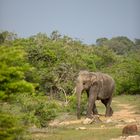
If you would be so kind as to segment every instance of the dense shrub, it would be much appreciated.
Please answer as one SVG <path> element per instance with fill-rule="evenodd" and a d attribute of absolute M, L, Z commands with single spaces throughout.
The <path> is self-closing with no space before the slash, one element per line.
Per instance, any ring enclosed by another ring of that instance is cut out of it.
<path fill-rule="evenodd" d="M 5 99 L 9 97 L 12 94 L 21 93 L 19 94 L 27 92 L 28 93 L 32 93 L 34 92 L 34 88 L 33 84 L 26 81 L 25 78 L 25 72 L 29 70 L 30 69 L 29 64 L 25 61 L 24 57 L 25 53 L 22 49 L 22 48 L 9 47 L 1 46 L 0 49 L 0 99 Z"/>
<path fill-rule="evenodd" d="M 69 102 L 67 106 L 65 108 L 67 112 L 68 112 L 76 113 L 77 107 L 77 100 L 75 95 L 70 96 L 68 98 Z M 81 116 L 83 113 L 84 115 L 87 107 L 87 96 L 84 92 L 81 97 L 81 108 L 80 112 L 81 110 Z"/>
<path fill-rule="evenodd" d="M 28 134 L 27 133 L 25 130 L 26 130 L 22 123 L 21 123 L 17 117 L 12 115 L 13 114 L 3 113 L 5 112 L 0 112 L 0 139 L 3 140 L 18 140 L 18 139 L 22 140 L 26 139 L 25 140 L 27 139 L 27 136 L 24 136 Z"/>
<path fill-rule="evenodd" d="M 54 119 L 58 114 L 61 109 L 60 110 L 60 105 L 56 102 L 51 100 L 50 102 L 47 97 L 39 96 L 33 96 L 25 95 L 17 98 L 17 103 L 20 108 L 20 112 L 23 114 L 19 117 L 21 117 L 24 124 L 29 126 L 36 125 L 38 127 L 45 127 L 47 126 L 49 121 Z"/>
<path fill-rule="evenodd" d="M 129 56 L 127 57 L 121 57 L 119 61 L 111 67 L 107 68 L 105 68 L 105 72 L 107 72 L 113 76 L 116 82 L 116 94 L 139 94 L 140 92 L 140 81 L 139 83 L 140 77 L 140 57 L 139 52 L 134 54 L 129 54 Z"/>

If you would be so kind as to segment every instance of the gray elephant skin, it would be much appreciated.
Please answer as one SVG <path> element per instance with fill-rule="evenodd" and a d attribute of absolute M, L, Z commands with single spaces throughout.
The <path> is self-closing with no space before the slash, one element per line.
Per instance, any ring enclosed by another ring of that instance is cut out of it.
<path fill-rule="evenodd" d="M 75 87 L 77 99 L 77 118 L 80 119 L 80 109 L 81 95 L 83 91 L 86 91 L 88 99 L 87 114 L 87 118 L 91 118 L 94 116 L 92 115 L 98 114 L 96 107 L 95 101 L 97 100 L 101 100 L 101 102 L 105 105 L 106 109 L 105 117 L 112 116 L 113 112 L 113 111 L 110 105 L 111 105 L 112 100 L 112 96 L 115 88 L 115 82 L 112 77 L 106 74 L 100 72 L 96 72 L 80 71 L 77 78 L 76 83 L 76 87 Z"/>

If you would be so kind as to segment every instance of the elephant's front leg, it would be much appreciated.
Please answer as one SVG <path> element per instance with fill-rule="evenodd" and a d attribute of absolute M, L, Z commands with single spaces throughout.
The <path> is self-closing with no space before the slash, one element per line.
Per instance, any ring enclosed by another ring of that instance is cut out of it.
<path fill-rule="evenodd" d="M 93 111 L 93 115 L 97 115 L 98 113 L 96 106 L 96 104 L 94 103 L 92 111 Z"/>
<path fill-rule="evenodd" d="M 92 86 L 89 91 L 88 105 L 87 112 L 87 118 L 92 118 L 93 116 L 93 108 L 97 97 L 97 93 L 92 92 L 94 91 L 94 89 Z"/>

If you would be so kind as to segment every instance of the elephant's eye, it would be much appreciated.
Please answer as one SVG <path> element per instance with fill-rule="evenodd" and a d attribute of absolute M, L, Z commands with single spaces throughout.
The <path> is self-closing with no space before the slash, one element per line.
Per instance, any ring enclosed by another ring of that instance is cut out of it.
<path fill-rule="evenodd" d="M 83 82 L 83 86 L 84 85 L 87 83 Z"/>

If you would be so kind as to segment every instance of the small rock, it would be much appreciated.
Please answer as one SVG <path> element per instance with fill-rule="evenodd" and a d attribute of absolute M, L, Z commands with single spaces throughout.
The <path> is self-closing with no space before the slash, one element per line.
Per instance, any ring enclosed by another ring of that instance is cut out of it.
<path fill-rule="evenodd" d="M 134 136 L 129 136 L 125 139 L 128 140 L 140 140 L 140 136 L 136 135 L 132 135 Z"/>
<path fill-rule="evenodd" d="M 86 118 L 83 122 L 83 124 L 90 124 L 94 122 L 97 123 L 102 122 L 99 117 L 98 115 L 93 115 L 92 117 L 94 118 Z"/>
<path fill-rule="evenodd" d="M 107 123 L 111 123 L 113 121 L 111 119 L 107 119 L 106 122 Z"/>
<path fill-rule="evenodd" d="M 49 126 L 55 127 L 59 125 L 59 121 L 57 120 L 54 121 L 49 123 Z"/>
<path fill-rule="evenodd" d="M 127 125 L 123 128 L 122 133 L 123 135 L 136 134 L 138 130 L 137 125 L 133 124 L 129 125 Z"/>
<path fill-rule="evenodd" d="M 76 130 L 86 130 L 88 128 L 84 127 L 80 127 L 76 128 Z"/>
<path fill-rule="evenodd" d="M 69 122 L 62 122 L 58 124 L 61 126 L 69 125 L 71 123 Z"/>
<path fill-rule="evenodd" d="M 95 120 L 88 118 L 86 118 L 83 122 L 83 124 L 90 124 Z"/>

